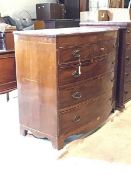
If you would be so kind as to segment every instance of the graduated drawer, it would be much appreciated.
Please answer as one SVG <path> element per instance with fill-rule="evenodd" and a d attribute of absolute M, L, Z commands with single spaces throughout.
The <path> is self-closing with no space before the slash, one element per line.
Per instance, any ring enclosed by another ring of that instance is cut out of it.
<path fill-rule="evenodd" d="M 131 98 L 131 81 L 127 81 L 129 82 L 125 82 L 124 87 L 124 100 L 125 102 L 130 100 Z"/>
<path fill-rule="evenodd" d="M 88 100 L 92 98 L 96 98 L 96 97 L 101 95 L 101 94 L 106 92 L 109 88 L 109 90 L 113 88 L 114 80 L 114 72 L 110 72 L 105 74 L 94 78 L 89 80 L 84 81 L 80 81 L 75 83 L 60 87 L 59 88 L 59 106 L 60 108 L 64 108 L 68 106 L 74 105 L 81 102 L 85 100 Z"/>
<path fill-rule="evenodd" d="M 69 132 L 74 132 L 78 131 L 79 132 L 86 129 L 89 130 L 93 129 L 103 122 L 103 121 L 107 119 L 110 114 L 112 110 L 112 104 L 111 99 L 112 95 L 112 91 L 108 91 L 107 93 L 103 94 L 97 98 L 93 99 L 89 101 L 86 101 L 78 105 L 72 107 L 72 108 L 62 112 L 61 114 L 60 112 L 60 132 L 61 134 L 65 134 Z"/>
<path fill-rule="evenodd" d="M 69 64 L 66 66 L 63 65 L 59 66 L 59 71 L 58 75 L 59 85 L 64 85 L 69 83 L 78 81 L 80 80 L 92 78 L 110 71 L 114 71 L 115 61 L 115 55 L 109 54 L 109 55 L 101 57 L 96 57 L 98 58 L 91 61 L 93 62 L 83 62 L 81 65 L 81 74 L 79 74 L 79 65 L 78 63 L 74 64 Z"/>
<path fill-rule="evenodd" d="M 88 45 L 89 44 L 82 45 L 78 45 L 74 47 L 75 46 L 70 46 L 63 48 L 60 47 L 58 50 L 58 64 L 61 64 L 71 62 L 77 62 L 79 60 L 84 61 L 88 60 L 88 62 L 92 62 L 92 59 L 95 57 L 106 55 L 114 51 L 116 47 L 116 40 L 111 40 L 107 41 L 101 41 L 101 42 Z"/>

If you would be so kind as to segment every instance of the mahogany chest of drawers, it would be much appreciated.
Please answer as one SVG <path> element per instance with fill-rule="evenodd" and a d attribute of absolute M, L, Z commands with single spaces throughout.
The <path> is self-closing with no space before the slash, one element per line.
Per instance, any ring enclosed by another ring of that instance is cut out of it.
<path fill-rule="evenodd" d="M 87 132 L 97 128 L 99 126 L 107 119 L 114 108 L 114 77 L 116 69 L 116 53 L 117 31 L 116 29 L 107 29 L 67 28 L 65 29 L 49 29 L 32 31 L 16 32 L 15 37 L 16 65 L 19 105 L 19 112 L 21 133 L 25 136 L 29 130 L 36 136 L 42 138 L 46 137 L 52 141 L 54 147 L 58 149 L 62 148 L 64 145 L 64 140 L 69 136 L 75 134 Z"/>
<path fill-rule="evenodd" d="M 124 104 L 130 100 L 131 100 L 131 22 L 118 22 L 105 21 L 101 22 L 92 22 L 94 23 L 88 22 L 81 22 L 80 26 L 84 26 L 90 27 L 88 26 L 97 27 L 118 27 L 119 31 L 119 36 L 118 53 L 118 62 L 117 73 L 117 77 L 116 100 L 116 108 L 121 110 L 124 108 Z"/>

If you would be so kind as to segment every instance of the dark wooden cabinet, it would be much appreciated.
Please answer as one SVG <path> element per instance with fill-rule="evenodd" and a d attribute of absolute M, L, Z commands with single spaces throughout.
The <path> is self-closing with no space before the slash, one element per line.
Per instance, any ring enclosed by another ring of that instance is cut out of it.
<path fill-rule="evenodd" d="M 64 2 L 66 11 L 65 14 L 65 18 L 70 19 L 79 19 L 80 17 L 80 0 L 75 0 L 75 3 L 74 0 L 65 0 L 65 4 Z"/>
<path fill-rule="evenodd" d="M 80 11 L 88 11 L 89 9 L 89 0 L 74 0 L 76 1 L 72 0 L 66 0 L 64 1 L 65 9 L 65 18 L 70 19 L 79 19 L 80 17 Z"/>
<path fill-rule="evenodd" d="M 16 89 L 16 79 L 15 64 L 15 56 L 14 51 L 0 51 L 0 94 L 6 93 L 11 91 L 15 89 Z"/>
<path fill-rule="evenodd" d="M 115 106 L 114 90 L 115 84 L 114 77 L 116 73 L 116 52 L 117 30 L 112 28 L 108 29 L 86 28 L 69 28 L 65 29 L 55 29 L 53 30 L 49 29 L 34 31 L 15 32 L 16 65 L 18 86 L 19 112 L 21 133 L 25 136 L 29 130 L 37 137 L 43 138 L 46 137 L 52 141 L 54 147 L 58 149 L 62 148 L 64 145 L 64 140 L 69 136 L 80 133 L 84 133 L 95 129 L 105 122 L 111 113 Z"/>
<path fill-rule="evenodd" d="M 39 4 L 36 4 L 36 15 L 38 20 L 44 20 L 59 19 L 64 18 L 65 9 L 63 4 L 51 3 L 43 3 Z"/>
<path fill-rule="evenodd" d="M 0 33 L 0 94 L 7 93 L 15 89 L 16 89 L 17 85 L 16 80 L 16 71 L 15 60 L 14 43 L 13 31 L 11 30 L 10 30 Z"/>
<path fill-rule="evenodd" d="M 53 28 L 64 28 L 75 27 L 79 27 L 79 23 L 80 21 L 79 20 L 71 19 L 57 19 L 53 20 L 44 20 L 45 26 L 46 29 Z"/>
<path fill-rule="evenodd" d="M 131 100 L 131 62 L 131 22 L 117 22 L 106 21 L 102 22 L 92 22 L 94 23 L 88 22 L 83 22 L 79 25 L 86 27 L 84 26 L 90 27 L 88 26 L 97 27 L 118 27 L 119 31 L 119 36 L 118 53 L 118 62 L 117 75 L 117 79 L 116 98 L 116 108 L 121 110 L 124 108 L 124 104 L 130 100 Z"/>

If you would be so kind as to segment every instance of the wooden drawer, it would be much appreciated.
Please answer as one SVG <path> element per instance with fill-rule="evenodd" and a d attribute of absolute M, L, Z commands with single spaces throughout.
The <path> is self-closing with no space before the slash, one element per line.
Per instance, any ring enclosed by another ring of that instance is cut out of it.
<path fill-rule="evenodd" d="M 84 45 L 72 46 L 65 48 L 60 48 L 59 51 L 58 56 L 59 54 L 58 64 L 66 63 L 71 62 L 78 62 L 79 58 L 82 61 L 88 60 L 89 63 L 92 63 L 92 59 L 95 57 L 106 55 L 113 52 L 114 51 L 116 46 L 115 47 L 116 42 L 115 40 L 112 40 L 108 41 L 104 41 L 97 43 L 88 45 L 86 44 Z"/>
<path fill-rule="evenodd" d="M 112 91 L 109 91 L 105 94 L 104 94 L 97 98 L 89 101 L 87 101 L 75 106 L 71 109 L 63 112 L 63 113 L 60 114 L 60 133 L 65 134 L 69 132 L 75 131 L 76 133 L 76 130 L 80 130 L 79 131 L 86 128 L 87 129 L 90 124 L 90 130 L 95 128 L 95 123 L 96 123 L 98 128 L 98 123 L 100 123 L 106 119 L 110 114 L 112 110 L 112 103 L 111 101 Z"/>
<path fill-rule="evenodd" d="M 57 48 L 62 47 L 62 48 L 70 46 L 78 46 L 78 44 L 79 42 L 79 45 L 92 44 L 96 43 L 97 42 L 99 43 L 100 42 L 114 40 L 117 38 L 117 31 L 109 31 L 111 32 L 107 31 L 109 32 L 103 32 L 83 34 L 79 35 L 79 33 L 77 36 L 77 34 L 70 36 L 72 35 L 65 35 L 57 37 Z M 82 30 L 82 28 L 78 28 L 81 30 Z M 101 31 L 100 27 L 99 29 L 97 27 L 98 31 L 100 28 Z M 85 30 L 84 27 L 83 30 Z M 90 28 L 89 31 L 91 30 Z"/>
<path fill-rule="evenodd" d="M 125 83 L 124 86 L 124 100 L 125 102 L 130 100 L 131 98 L 131 81 L 129 81 Z"/>
<path fill-rule="evenodd" d="M 110 91 L 113 87 L 114 81 L 114 72 L 110 72 L 108 73 L 100 76 L 90 80 L 84 81 L 79 82 L 65 86 L 60 87 L 59 90 L 59 107 L 61 108 L 65 108 L 65 107 L 79 103 L 85 100 L 90 100 L 88 99 L 94 98 L 101 95 L 102 94 L 109 89 Z"/>
<path fill-rule="evenodd" d="M 59 79 L 59 85 L 63 85 L 74 82 L 81 80 L 86 79 L 92 78 L 110 71 L 114 71 L 115 60 L 115 56 L 111 54 L 109 54 L 109 55 L 97 58 L 95 61 L 94 59 L 92 63 L 86 62 L 82 63 L 81 66 L 81 74 L 79 74 L 79 64 L 71 64 L 67 66 L 62 66 L 62 64 L 59 68 L 59 75 L 58 73 Z"/>

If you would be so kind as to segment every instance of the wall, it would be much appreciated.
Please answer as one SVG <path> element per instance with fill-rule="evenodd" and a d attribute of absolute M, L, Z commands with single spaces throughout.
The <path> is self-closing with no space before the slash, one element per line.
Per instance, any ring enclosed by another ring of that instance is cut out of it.
<path fill-rule="evenodd" d="M 107 8 L 108 6 L 108 0 L 89 0 L 89 9 L 90 11 L 95 10 L 97 10 L 99 8 Z"/>
<path fill-rule="evenodd" d="M 20 17 L 21 18 L 28 18 L 30 14 L 31 16 L 31 18 L 36 18 L 36 4 L 38 3 L 51 2 L 55 2 L 58 0 L 0 0 L 0 12 L 2 16 L 6 16 L 7 15 L 18 18 Z M 99 8 L 107 7 L 108 5 L 108 0 L 89 0 L 90 6 L 90 10 L 96 10 L 98 7 L 99 5 Z M 75 3 L 75 0 L 74 1 Z"/>
<path fill-rule="evenodd" d="M 0 10 L 1 16 L 5 16 L 8 15 L 13 17 L 17 17 L 20 18 L 18 17 L 24 18 L 29 17 L 30 14 L 32 18 L 35 18 L 36 16 L 36 4 L 40 3 L 49 2 L 56 2 L 56 0 L 0 0 Z"/>

